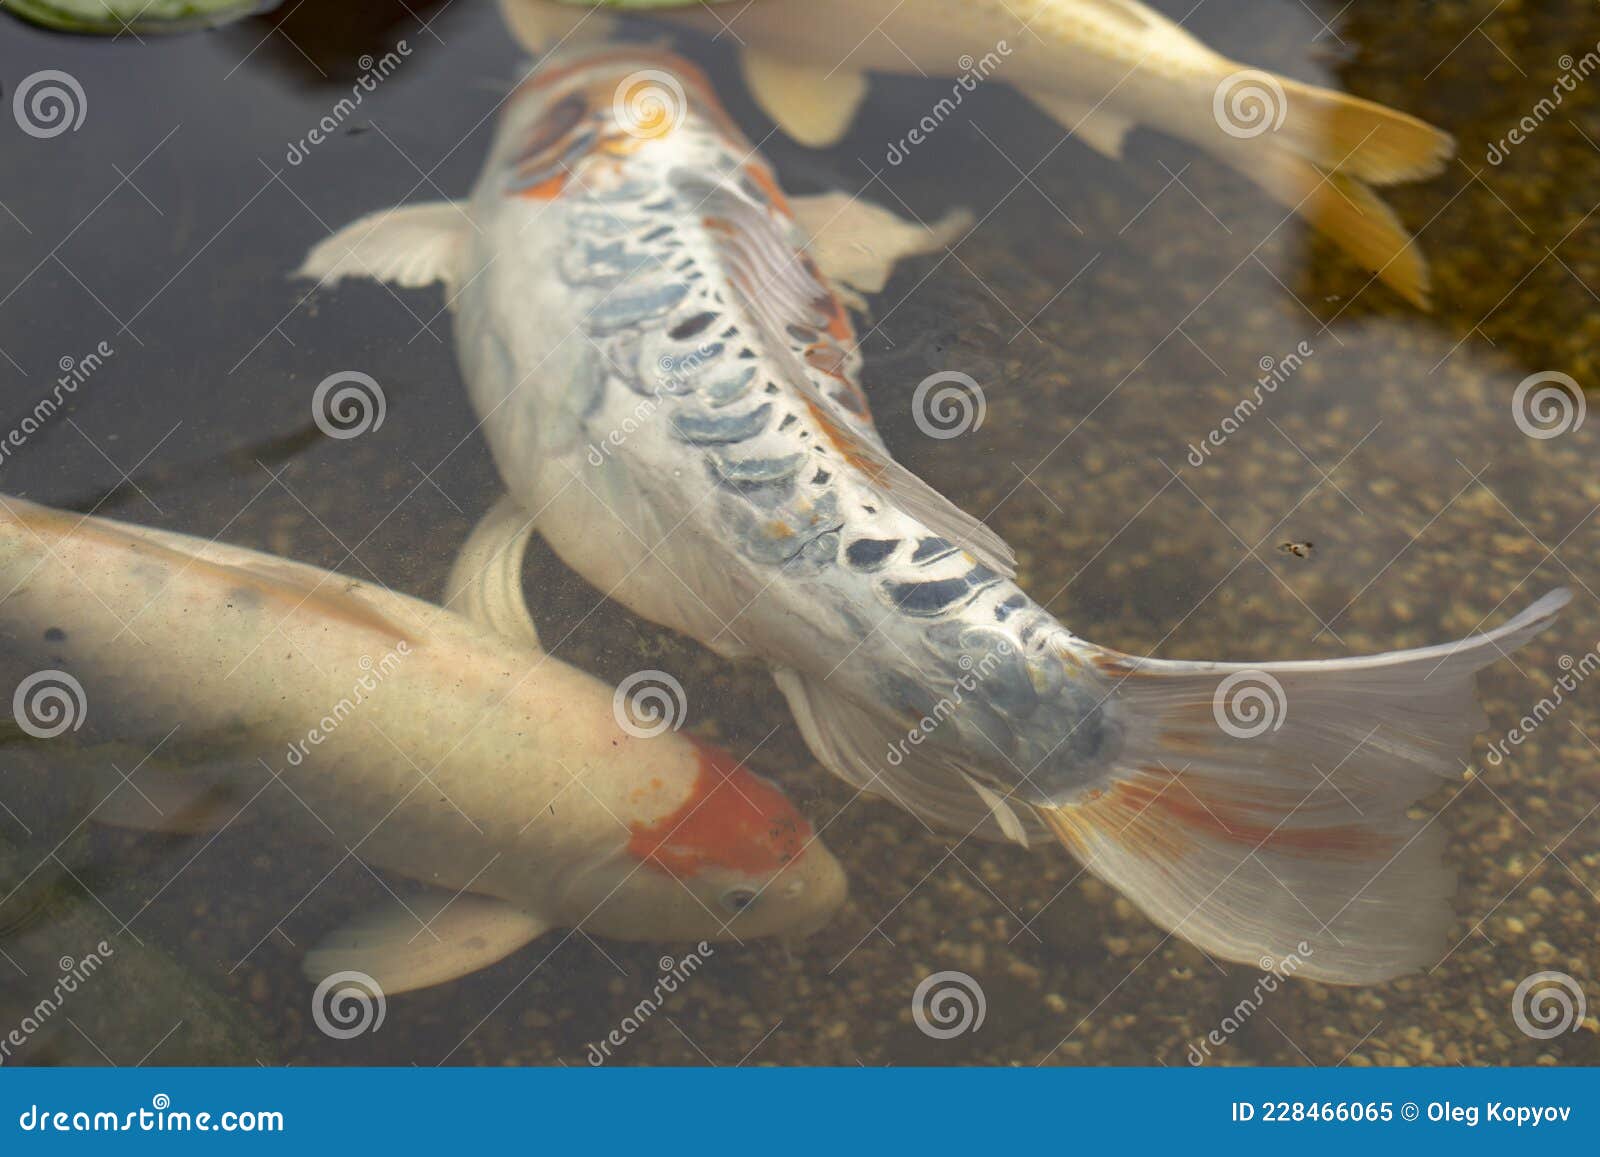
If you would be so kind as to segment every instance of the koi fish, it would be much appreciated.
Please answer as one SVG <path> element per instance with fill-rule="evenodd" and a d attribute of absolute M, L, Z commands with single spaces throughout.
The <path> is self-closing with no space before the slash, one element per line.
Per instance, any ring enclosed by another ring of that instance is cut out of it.
<path fill-rule="evenodd" d="M 719 37 L 731 27 L 749 90 L 766 113 L 794 139 L 813 148 L 835 144 L 849 128 L 868 90 L 868 72 L 960 78 L 932 111 L 939 122 L 979 83 L 994 80 L 1013 85 L 1082 144 L 1120 161 L 1127 133 L 1141 124 L 1186 141 L 1240 172 L 1274 200 L 1335 241 L 1353 260 L 1417 306 L 1427 308 L 1431 289 L 1427 264 L 1404 225 L 1373 188 L 1426 179 L 1440 173 L 1456 147 L 1450 134 L 1384 105 L 1245 65 L 1216 53 L 1173 21 L 1134 0 L 755 0 L 717 12 L 717 5 L 681 4 L 638 14 Z M 520 41 L 538 55 L 559 43 L 581 43 L 610 35 L 616 14 L 549 0 L 502 0 L 503 13 Z"/>
<path fill-rule="evenodd" d="M 452 306 L 462 372 L 500 472 L 524 514 L 484 533 L 513 545 L 536 527 L 568 565 L 642 616 L 691 635 L 725 658 L 768 664 L 814 754 L 835 774 L 948 830 L 1028 843 L 1052 835 L 1160 924 L 1227 960 L 1306 956 L 1305 974 L 1339 982 L 1373 982 L 1430 962 L 1450 917 L 1437 829 L 1418 828 L 1405 809 L 1453 774 L 1480 719 L 1473 674 L 1546 628 L 1569 595 L 1558 590 L 1492 632 L 1446 646 L 1335 661 L 1247 664 L 1176 662 L 1130 656 L 1078 639 L 1016 585 L 1013 555 L 1001 538 L 894 461 L 870 418 L 851 319 L 829 270 L 843 256 L 858 279 L 900 256 L 901 246 L 807 248 L 799 214 L 691 64 L 658 52 L 618 48 L 552 59 L 508 101 L 485 170 L 469 201 L 375 213 L 316 245 L 300 273 L 329 282 L 360 275 L 413 286 L 442 281 Z M 1269 727 L 1224 726 L 1234 690 L 1249 679 L 1283 695 Z M 845 202 L 833 208 L 844 222 L 882 212 Z M 487 604 L 520 598 L 501 581 Z"/>
<path fill-rule="evenodd" d="M 367 972 L 390 994 L 442 983 L 499 961 L 555 927 L 632 940 L 719 940 L 811 932 L 827 921 L 847 893 L 842 868 L 783 794 L 722 751 L 668 730 L 647 739 L 618 725 L 611 688 L 529 646 L 448 610 L 344 576 L 241 548 L 0 498 L 0 657 L 6 673 L 37 672 L 18 682 L 17 704 L 65 731 L 64 717 L 125 742 L 182 751 L 182 772 L 144 768 L 112 786 L 92 816 L 99 822 L 159 831 L 214 831 L 243 814 L 267 818 L 354 852 L 368 865 L 429 885 L 430 892 L 333 932 L 304 962 L 313 980 L 350 968 Z"/>

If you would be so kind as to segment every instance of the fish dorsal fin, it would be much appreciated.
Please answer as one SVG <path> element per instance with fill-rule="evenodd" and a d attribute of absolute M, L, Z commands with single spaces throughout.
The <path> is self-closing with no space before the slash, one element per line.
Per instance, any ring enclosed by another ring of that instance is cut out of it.
<path fill-rule="evenodd" d="M 836 144 L 848 130 L 867 91 L 868 81 L 863 73 L 839 69 L 831 70 L 795 63 L 780 56 L 746 47 L 739 53 L 745 79 L 758 104 L 791 137 L 807 147 L 820 148 Z"/>
<path fill-rule="evenodd" d="M 855 413 L 822 390 L 794 348 L 788 327 L 816 328 L 821 321 L 818 302 L 834 298 L 831 290 L 777 218 L 731 185 L 682 174 L 676 182 L 698 199 L 725 265 L 730 290 L 746 309 L 778 374 L 805 401 L 837 453 L 875 485 L 885 498 L 938 534 L 963 547 L 984 565 L 1008 578 L 1015 576 L 1015 556 L 1002 538 L 980 520 L 965 512 L 894 460 L 878 438 L 863 405 Z"/>
<path fill-rule="evenodd" d="M 11 499 L 6 504 L 9 514 L 36 533 L 110 538 L 119 544 L 138 543 L 138 549 L 153 550 L 176 560 L 180 571 L 203 573 L 216 580 L 221 595 L 236 586 L 276 600 L 287 609 L 304 606 L 335 619 L 376 632 L 391 639 L 418 643 L 427 633 L 428 623 L 411 609 L 412 601 L 334 572 L 244 548 L 182 534 L 105 519 L 90 519 Z"/>
<path fill-rule="evenodd" d="M 369 214 L 346 226 L 313 247 L 295 275 L 329 287 L 348 277 L 362 277 L 407 288 L 420 288 L 440 281 L 452 296 L 460 280 L 465 239 L 472 227 L 462 204 L 448 201 L 396 207 Z"/>

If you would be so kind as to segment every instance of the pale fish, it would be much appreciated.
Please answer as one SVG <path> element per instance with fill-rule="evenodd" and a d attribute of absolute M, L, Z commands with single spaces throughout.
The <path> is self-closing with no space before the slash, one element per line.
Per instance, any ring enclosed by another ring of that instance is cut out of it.
<path fill-rule="evenodd" d="M 507 486 L 558 554 L 604 593 L 732 658 L 768 664 L 813 752 L 832 772 L 949 830 L 1028 842 L 1051 833 L 1162 926 L 1231 961 L 1305 956 L 1304 975 L 1340 982 L 1372 982 L 1433 962 L 1451 918 L 1439 823 L 1419 829 L 1406 808 L 1450 777 L 1483 718 L 1474 701 L 1474 673 L 1547 627 L 1568 596 L 1556 591 L 1491 633 L 1445 646 L 1343 660 L 1249 665 L 1166 661 L 1128 656 L 1078 639 L 1015 585 L 1012 553 L 998 536 L 895 463 L 875 429 L 857 380 L 860 362 L 851 321 L 827 272 L 843 257 L 862 278 L 870 246 L 805 251 L 795 209 L 691 65 L 659 52 L 621 47 L 554 58 L 509 99 L 485 171 L 469 201 L 378 212 L 316 246 L 302 272 L 329 282 L 352 275 L 447 288 L 465 382 Z M 1225 726 L 1224 709 L 1253 690 L 1276 700 L 1268 726 Z M 858 204 L 835 202 L 839 224 L 883 214 Z M 515 518 L 484 535 L 515 540 L 529 528 Z M 899 246 L 877 247 L 878 277 Z"/>
<path fill-rule="evenodd" d="M 1211 50 L 1176 22 L 1134 0 L 755 0 L 733 5 L 684 4 L 650 10 L 649 17 L 717 36 L 738 47 L 745 77 L 756 102 L 793 138 L 812 147 L 833 144 L 846 132 L 867 92 L 869 72 L 955 78 L 907 131 L 911 141 L 930 137 L 979 83 L 1009 83 L 1062 125 L 1074 139 L 1112 158 L 1121 158 L 1126 134 L 1141 124 L 1190 143 L 1236 169 L 1283 206 L 1332 238 L 1353 260 L 1420 307 L 1429 304 L 1430 282 L 1426 260 L 1402 223 L 1374 188 L 1438 175 L 1455 150 L 1452 136 L 1413 117 L 1374 102 L 1245 65 Z M 537 53 L 610 35 L 615 14 L 551 0 L 501 0 L 508 22 L 523 43 Z M 915 146 L 902 138 L 887 150 L 930 146 L 953 156 L 953 141 Z"/>
<path fill-rule="evenodd" d="M 841 867 L 782 793 L 721 751 L 669 729 L 651 737 L 619 726 L 610 687 L 534 649 L 524 626 L 509 638 L 453 612 L 355 579 L 254 551 L 0 498 L 0 658 L 23 703 L 36 702 L 46 723 L 74 711 L 86 738 L 99 734 L 179 759 L 190 770 L 157 775 L 144 766 L 125 784 L 114 778 L 93 819 L 152 830 L 203 831 L 256 819 L 347 849 L 374 868 L 429 885 L 430 891 L 333 932 L 304 962 L 313 980 L 350 968 L 367 972 L 390 994 L 443 982 L 496 962 L 555 927 L 632 940 L 717 941 L 813 931 L 829 918 L 847 894 Z"/>

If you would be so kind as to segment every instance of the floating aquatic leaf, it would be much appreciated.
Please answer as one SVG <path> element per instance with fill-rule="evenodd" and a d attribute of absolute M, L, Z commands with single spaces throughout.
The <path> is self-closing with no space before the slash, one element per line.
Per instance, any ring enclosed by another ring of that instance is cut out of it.
<path fill-rule="evenodd" d="M 225 24 L 276 6 L 279 0 L 0 0 L 0 7 L 25 20 L 56 30 L 95 35 L 116 35 L 125 31 L 138 34 L 182 31 Z"/>

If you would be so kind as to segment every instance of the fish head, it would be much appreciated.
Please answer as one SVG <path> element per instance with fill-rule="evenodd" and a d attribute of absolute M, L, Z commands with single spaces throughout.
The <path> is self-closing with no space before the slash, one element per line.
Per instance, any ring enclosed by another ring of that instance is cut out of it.
<path fill-rule="evenodd" d="M 580 907 L 593 900 L 585 926 L 604 934 L 627 939 L 716 941 L 773 935 L 806 936 L 825 925 L 845 900 L 849 888 L 844 870 L 789 799 L 775 785 L 747 771 L 727 753 L 699 743 L 700 768 L 693 791 L 676 810 L 650 823 L 631 823 L 628 844 L 599 870 L 587 873 L 581 884 L 588 897 L 568 897 Z"/>
<path fill-rule="evenodd" d="M 707 133 L 724 142 L 741 145 L 741 157 L 751 149 L 718 100 L 705 74 L 693 63 L 669 51 L 646 45 L 611 45 L 565 48 L 532 72 L 508 101 L 490 163 L 506 195 L 549 203 L 573 187 L 591 195 L 626 188 L 635 163 L 654 155 L 678 158 L 686 140 L 703 140 Z"/>

